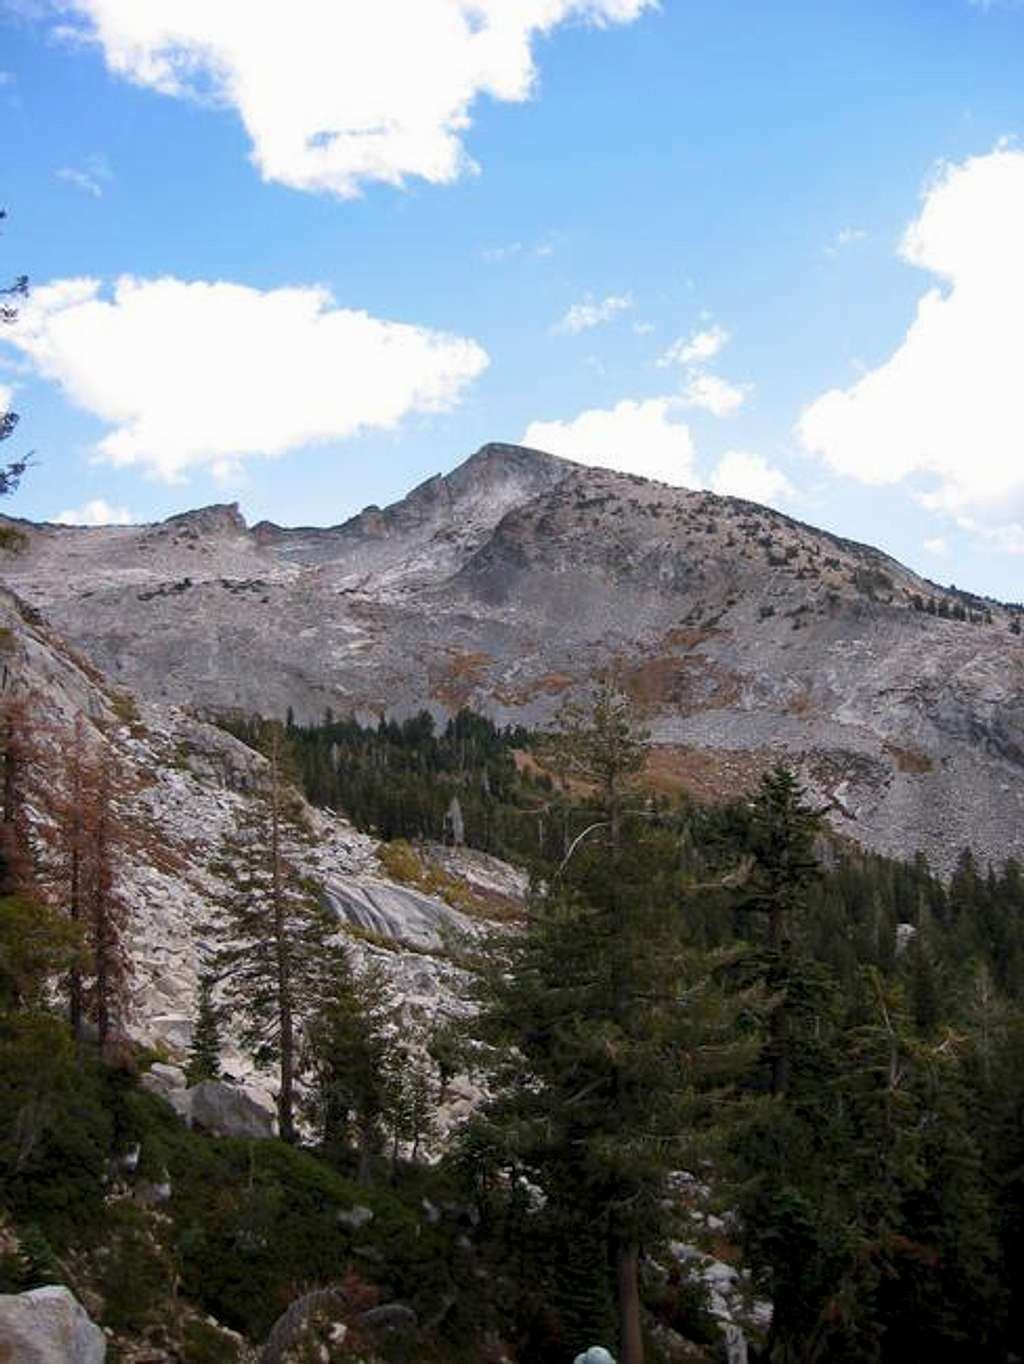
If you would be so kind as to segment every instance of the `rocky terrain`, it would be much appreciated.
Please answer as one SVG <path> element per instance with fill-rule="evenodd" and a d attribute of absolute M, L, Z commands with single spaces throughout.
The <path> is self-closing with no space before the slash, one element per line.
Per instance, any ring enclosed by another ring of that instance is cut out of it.
<path fill-rule="evenodd" d="M 96 733 L 118 753 L 130 782 L 119 812 L 125 836 L 118 867 L 118 883 L 131 909 L 132 1002 L 129 1023 L 134 1038 L 163 1050 L 173 1060 L 185 1059 L 196 1006 L 196 984 L 212 902 L 224 889 L 212 867 L 223 835 L 231 830 L 262 758 L 221 730 L 171 706 L 138 700 L 109 682 L 17 597 L 0 589 L 0 691 L 5 694 L 32 693 L 39 723 L 65 727 L 83 713 Z M 448 951 L 452 938 L 477 932 L 480 924 L 439 899 L 388 878 L 377 857 L 378 843 L 339 818 L 307 808 L 315 838 L 299 853 L 302 869 L 321 887 L 358 959 L 374 958 L 385 966 L 406 1025 L 425 1025 L 439 1012 L 450 1015 L 465 1010 L 465 980 Z M 526 889 L 522 876 L 504 864 L 468 850 L 443 850 L 448 876 L 460 878 L 484 914 L 491 895 L 503 909 Z M 243 1053 L 231 1047 L 224 1056 L 224 1070 L 270 1106 L 269 1093 Z"/>
<path fill-rule="evenodd" d="M 144 527 L 75 528 L 14 522 L 24 546 L 3 564 L 4 578 L 116 684 L 206 714 L 239 711 L 317 719 L 327 710 L 366 717 L 430 707 L 440 715 L 468 704 L 500 721 L 545 724 L 562 700 L 610 665 L 647 709 L 658 749 L 654 779 L 711 796 L 739 792 L 780 756 L 796 764 L 843 833 L 886 853 L 909 856 L 920 850 L 944 870 L 968 842 L 984 860 L 1024 854 L 1024 647 L 1015 610 L 930 583 L 876 550 L 834 537 L 755 504 L 580 466 L 520 447 L 489 445 L 447 476 L 431 478 L 391 508 L 370 507 L 336 528 L 287 529 L 264 523 L 248 528 L 235 506 L 210 507 Z"/>

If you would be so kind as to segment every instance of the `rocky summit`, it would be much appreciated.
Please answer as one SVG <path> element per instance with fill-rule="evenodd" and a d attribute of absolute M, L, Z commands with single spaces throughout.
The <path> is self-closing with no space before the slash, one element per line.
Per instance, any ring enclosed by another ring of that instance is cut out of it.
<path fill-rule="evenodd" d="M 295 716 L 405 714 L 426 705 L 440 715 L 468 704 L 501 722 L 546 723 L 561 703 L 610 666 L 646 709 L 657 748 L 654 779 L 711 797 L 744 791 L 768 764 L 786 758 L 830 810 L 835 828 L 868 847 L 902 857 L 921 851 L 944 870 L 969 843 L 984 860 L 1024 855 L 1024 650 L 1019 609 L 926 581 L 878 550 L 830 535 L 753 503 L 578 465 L 523 447 L 491 443 L 446 476 L 432 477 L 390 508 L 369 507 L 337 527 L 287 529 L 264 521 L 249 528 L 235 506 L 212 506 L 148 526 L 84 528 L 7 521 L 21 533 L 21 549 L 5 556 L 4 580 L 110 679 L 155 701 L 187 706 L 205 715 L 232 712 Z"/>

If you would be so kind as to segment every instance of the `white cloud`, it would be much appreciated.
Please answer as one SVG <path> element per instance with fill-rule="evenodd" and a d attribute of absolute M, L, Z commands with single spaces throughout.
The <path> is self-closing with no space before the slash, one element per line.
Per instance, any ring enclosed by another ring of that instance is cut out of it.
<path fill-rule="evenodd" d="M 804 447 L 837 472 L 870 484 L 883 485 L 914 479 L 922 503 L 1010 549 L 1024 541 L 1024 255 L 1024 152 L 1002 145 L 991 153 L 943 167 L 924 195 L 920 213 L 907 229 L 900 248 L 903 259 L 944 281 L 921 297 L 913 322 L 893 355 L 850 387 L 826 392 L 802 412 L 796 429 Z"/>
<path fill-rule="evenodd" d="M 701 372 L 691 371 L 683 392 L 683 400 L 688 407 L 702 409 L 717 417 L 724 417 L 736 412 L 746 399 L 747 388 L 732 384 L 718 376 Z"/>
<path fill-rule="evenodd" d="M 717 417 L 728 416 L 735 412 L 746 399 L 749 386 L 736 385 L 716 375 L 708 373 L 704 367 L 719 355 L 730 339 L 730 333 L 719 324 L 711 322 L 708 314 L 704 314 L 702 319 L 710 323 L 684 337 L 677 338 L 663 353 L 656 362 L 659 368 L 680 367 L 685 371 L 681 399 L 685 406 L 704 410 Z"/>
<path fill-rule="evenodd" d="M 645 321 L 638 321 L 633 324 L 632 330 L 635 334 L 641 336 L 651 334 L 655 329 L 655 324 Z"/>
<path fill-rule="evenodd" d="M 112 506 L 102 499 L 93 499 L 84 504 L 81 508 L 64 510 L 54 519 L 56 524 L 82 526 L 131 525 L 137 524 L 137 520 L 126 508 Z"/>
<path fill-rule="evenodd" d="M 264 178 L 297 188 L 353 196 L 369 181 L 399 184 L 412 175 L 437 184 L 450 183 L 473 166 L 462 142 L 478 97 L 519 102 L 532 97 L 536 79 L 531 43 L 570 19 L 598 25 L 633 22 L 657 0 L 337 0 L 294 0 L 288 5 L 257 0 L 52 0 L 57 9 L 75 21 L 74 35 L 99 43 L 111 72 L 170 96 L 191 98 L 235 109 L 252 143 L 252 157 Z"/>
<path fill-rule="evenodd" d="M 685 367 L 703 364 L 715 358 L 729 341 L 730 333 L 719 325 L 715 324 L 694 332 L 689 337 L 680 337 L 670 345 L 657 362 L 659 367 L 666 368 L 677 364 Z"/>
<path fill-rule="evenodd" d="M 1 335 L 26 355 L 40 374 L 59 384 L 70 400 L 111 427 L 96 447 L 99 457 L 115 465 L 141 465 L 166 480 L 179 480 L 191 466 L 210 465 L 223 472 L 247 456 L 276 456 L 309 443 L 344 439 L 366 429 L 392 429 L 408 414 L 444 411 L 456 404 L 464 387 L 487 367 L 488 357 L 476 342 L 419 327 L 380 320 L 365 313 L 338 308 L 325 288 L 283 288 L 265 292 L 225 282 L 186 282 L 171 278 L 144 280 L 122 277 L 108 299 L 95 278 L 63 279 L 34 289 L 15 324 Z"/>
<path fill-rule="evenodd" d="M 940 557 L 948 555 L 949 551 L 949 546 L 947 541 L 944 537 L 938 536 L 936 537 L 928 538 L 923 541 L 923 547 L 929 553 Z"/>
<path fill-rule="evenodd" d="M 710 478 L 710 487 L 716 493 L 774 506 L 784 503 L 796 495 L 795 489 L 785 474 L 772 466 L 759 454 L 741 451 L 729 451 L 720 460 Z"/>
<path fill-rule="evenodd" d="M 680 486 L 700 486 L 695 467 L 695 452 L 690 430 L 686 424 L 671 418 L 679 400 L 661 397 L 644 400 L 623 400 L 611 409 L 588 409 L 569 421 L 536 421 L 529 424 L 521 443 L 579 463 L 622 471 Z"/>
<path fill-rule="evenodd" d="M 96 198 L 102 197 L 106 185 L 114 178 L 109 165 L 105 158 L 100 156 L 93 156 L 86 159 L 81 167 L 62 167 L 55 172 L 56 178 L 89 195 Z"/>
<path fill-rule="evenodd" d="M 13 389 L 9 385 L 0 384 L 0 416 L 10 411 L 13 405 L 14 399 Z"/>
<path fill-rule="evenodd" d="M 633 307 L 633 297 L 629 294 L 609 296 L 599 302 L 589 298 L 580 303 L 572 305 L 563 317 L 552 329 L 555 333 L 576 335 L 613 320 L 617 316 Z"/>

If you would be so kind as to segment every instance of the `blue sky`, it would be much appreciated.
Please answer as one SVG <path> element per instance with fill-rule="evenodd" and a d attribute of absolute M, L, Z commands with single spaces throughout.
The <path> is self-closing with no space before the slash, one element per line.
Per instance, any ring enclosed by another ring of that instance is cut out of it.
<path fill-rule="evenodd" d="M 0 395 L 23 415 L 11 453 L 34 447 L 40 464 L 8 507 L 21 516 L 156 519 L 192 505 L 238 499 L 250 520 L 330 524 L 453 466 L 486 440 L 532 441 L 561 454 L 768 501 L 803 519 L 879 545 L 934 578 L 1015 600 L 1024 596 L 1024 154 L 1024 6 L 956 0 L 661 0 L 295 0 L 287 6 L 224 0 L 0 0 L 0 202 L 10 214 L 0 246 L 7 273 L 30 273 L 34 293 L 18 324 L 0 335 Z"/>

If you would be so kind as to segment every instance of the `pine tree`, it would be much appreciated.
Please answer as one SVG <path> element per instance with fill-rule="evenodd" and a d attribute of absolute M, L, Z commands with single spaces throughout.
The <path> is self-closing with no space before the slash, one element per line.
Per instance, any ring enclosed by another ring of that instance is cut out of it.
<path fill-rule="evenodd" d="M 279 1078 L 278 1109 L 281 1138 L 295 1140 L 295 1083 L 299 1066 L 302 1023 L 317 1014 L 344 964 L 332 940 L 338 932 L 337 922 L 315 886 L 300 870 L 296 856 L 311 839 L 299 797 L 287 781 L 282 766 L 283 745 L 278 730 L 272 730 L 268 744 L 266 768 L 253 795 L 239 815 L 235 828 L 223 841 L 213 869 L 224 879 L 226 891 L 215 907 L 211 928 L 216 944 L 206 968 L 220 988 L 227 1017 L 239 1019 L 241 1040 L 259 1065 L 276 1067 Z"/>
<path fill-rule="evenodd" d="M 196 1014 L 186 1070 L 187 1081 L 191 1086 L 205 1080 L 218 1080 L 221 1074 L 220 1054 L 222 1049 L 220 1018 L 212 997 L 212 982 L 206 975 L 199 980 Z"/>
<path fill-rule="evenodd" d="M 95 755 L 89 769 L 86 793 L 85 822 L 87 833 L 86 924 L 91 953 L 92 979 L 86 995 L 87 1008 L 95 1022 L 100 1054 L 105 1054 L 112 1037 L 123 1028 L 128 1006 L 128 980 L 130 968 L 127 940 L 128 906 L 119 888 L 118 864 L 122 842 L 122 831 L 114 799 L 124 775 L 109 746 L 103 745 Z"/>
<path fill-rule="evenodd" d="M 807 804 L 796 776 L 784 766 L 777 766 L 763 776 L 750 807 L 748 848 L 753 862 L 737 907 L 741 910 L 763 914 L 766 924 L 766 945 L 762 965 L 764 984 L 777 1001 L 770 1014 L 767 1054 L 772 1095 L 785 1094 L 789 1080 L 789 1051 L 788 1028 L 794 972 L 794 932 L 798 916 L 806 904 L 809 891 L 821 874 L 814 846 L 821 829 L 822 813 Z"/>
<path fill-rule="evenodd" d="M 713 984 L 710 962 L 686 946 L 674 893 L 679 842 L 672 831 L 658 828 L 648 807 L 629 809 L 634 781 L 646 762 L 646 742 L 625 699 L 603 685 L 590 711 L 569 713 L 566 734 L 549 745 L 566 771 L 590 787 L 595 800 L 551 890 L 532 905 L 526 933 L 498 946 L 496 963 L 486 974 L 482 1035 L 495 1048 L 497 1097 L 484 1114 L 514 1170 L 542 1188 L 550 1204 L 563 1218 L 601 1229 L 605 1262 L 613 1267 L 609 1296 L 616 1301 L 622 1364 L 643 1364 L 639 1266 L 642 1246 L 662 1234 L 667 1174 L 693 1155 L 698 1130 L 710 1123 L 709 1087 L 749 1061 L 749 1049 L 735 1044 L 729 1028 L 737 1006 Z"/>
<path fill-rule="evenodd" d="M 371 1180 L 374 1162 L 383 1150 L 387 1135 L 396 1131 L 396 1113 L 401 1101 L 399 1077 L 401 1056 L 392 1025 L 393 1006 L 384 971 L 372 964 L 360 969 L 351 964 L 347 953 L 338 952 L 330 988 L 307 1029 L 307 1059 L 311 1080 L 307 1111 L 324 1150 L 336 1160 L 354 1148 L 357 1156 L 357 1178 L 365 1184 Z"/>

